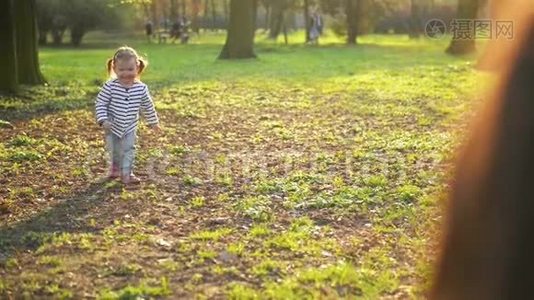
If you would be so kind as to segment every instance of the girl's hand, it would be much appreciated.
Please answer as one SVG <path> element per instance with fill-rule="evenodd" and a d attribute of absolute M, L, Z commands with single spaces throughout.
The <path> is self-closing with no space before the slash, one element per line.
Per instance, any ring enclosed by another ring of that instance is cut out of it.
<path fill-rule="evenodd" d="M 112 123 L 106 120 L 107 121 L 105 121 L 102 123 L 102 127 L 106 130 L 110 130 L 112 125 Z"/>

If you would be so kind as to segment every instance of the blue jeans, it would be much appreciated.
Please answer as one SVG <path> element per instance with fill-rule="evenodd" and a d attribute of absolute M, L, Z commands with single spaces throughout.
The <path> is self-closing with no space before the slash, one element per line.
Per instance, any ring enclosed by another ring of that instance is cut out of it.
<path fill-rule="evenodd" d="M 113 134 L 110 130 L 105 133 L 106 146 L 109 153 L 112 166 L 112 168 L 120 171 L 121 176 L 128 176 L 132 174 L 134 160 L 135 156 L 135 152 L 136 132 L 135 130 L 131 132 L 126 134 L 121 138 Z"/>

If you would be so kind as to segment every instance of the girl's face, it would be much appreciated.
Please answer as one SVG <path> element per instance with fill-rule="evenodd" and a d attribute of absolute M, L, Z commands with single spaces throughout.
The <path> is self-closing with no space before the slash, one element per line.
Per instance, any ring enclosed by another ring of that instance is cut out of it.
<path fill-rule="evenodd" d="M 124 85 L 132 85 L 134 82 L 138 74 L 138 70 L 137 59 L 133 58 L 128 58 L 118 59 L 115 61 L 113 69 L 120 83 Z"/>

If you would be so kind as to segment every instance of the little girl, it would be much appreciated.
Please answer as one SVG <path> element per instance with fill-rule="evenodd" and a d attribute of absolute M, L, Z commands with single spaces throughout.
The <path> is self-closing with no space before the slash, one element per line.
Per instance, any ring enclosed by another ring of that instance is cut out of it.
<path fill-rule="evenodd" d="M 139 119 L 139 112 L 143 113 L 149 126 L 156 131 L 160 130 L 158 118 L 147 86 L 140 81 L 140 75 L 147 66 L 147 62 L 133 49 L 129 47 L 120 47 L 107 62 L 107 69 L 111 79 L 104 84 L 99 93 L 96 100 L 96 117 L 98 124 L 104 128 L 106 145 L 111 157 L 111 169 L 108 177 L 112 179 L 120 177 L 123 184 L 139 183 L 140 179 L 134 175 L 132 171 L 135 154 L 136 131 Z"/>

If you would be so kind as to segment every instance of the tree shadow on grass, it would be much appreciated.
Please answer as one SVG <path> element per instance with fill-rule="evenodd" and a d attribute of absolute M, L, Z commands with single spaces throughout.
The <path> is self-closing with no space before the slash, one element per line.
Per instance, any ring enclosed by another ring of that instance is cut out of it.
<path fill-rule="evenodd" d="M 116 202 L 106 202 L 106 194 L 117 191 L 117 187 L 108 187 L 108 181 L 103 179 L 92 183 L 84 190 L 76 193 L 70 196 L 65 196 L 57 205 L 47 208 L 40 213 L 17 223 L 0 227 L 0 266 L 14 253 L 36 249 L 56 234 L 67 232 L 69 233 L 86 232 L 97 232 L 104 228 L 108 223 L 114 221 L 109 215 L 117 215 L 116 206 Z M 89 217 L 95 221 L 90 222 Z"/>
<path fill-rule="evenodd" d="M 21 85 L 18 92 L 13 94 L 8 94 L 0 93 L 0 120 L 11 122 L 29 120 L 55 113 L 87 108 L 93 106 L 97 94 L 96 89 L 97 85 L 102 84 L 99 82 L 94 82 L 94 87 L 85 87 L 61 85 L 49 86 L 35 86 Z M 83 88 L 83 92 L 79 91 Z"/>
<path fill-rule="evenodd" d="M 66 100 L 43 102 L 39 101 L 38 103 L 32 104 L 31 108 L 26 110 L 22 109 L 4 108 L 0 107 L 0 120 L 9 122 L 26 121 L 46 116 L 51 114 L 83 109 L 87 109 L 95 105 L 93 99 L 82 99 L 74 101 L 67 99 Z"/>

